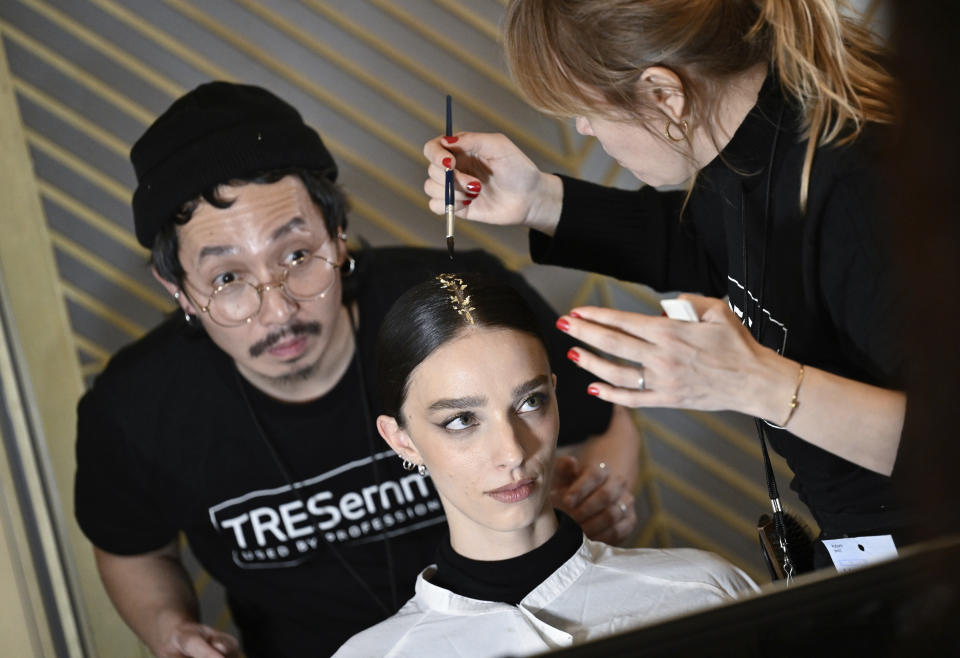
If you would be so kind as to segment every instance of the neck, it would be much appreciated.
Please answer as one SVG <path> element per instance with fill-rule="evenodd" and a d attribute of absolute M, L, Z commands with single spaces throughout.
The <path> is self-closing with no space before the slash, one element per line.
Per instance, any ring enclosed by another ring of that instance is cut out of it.
<path fill-rule="evenodd" d="M 724 87 L 717 105 L 718 111 L 714 121 L 702 126 L 698 126 L 694 135 L 694 156 L 698 170 L 710 162 L 724 149 L 756 103 L 768 71 L 767 63 L 761 62 L 736 75 Z"/>
<path fill-rule="evenodd" d="M 340 380 L 351 363 L 356 347 L 346 307 L 341 306 L 331 339 L 317 361 L 311 364 L 304 364 L 302 369 L 282 377 L 268 377 L 253 371 L 240 364 L 236 364 L 238 371 L 249 383 L 272 398 L 285 402 L 304 402 L 316 399 L 328 393 Z M 356 318 L 356 308 L 351 310 Z"/>
<path fill-rule="evenodd" d="M 522 528 L 505 531 L 494 530 L 480 525 L 456 515 L 448 515 L 451 545 L 455 552 L 464 557 L 476 560 L 490 561 L 511 559 L 523 555 L 541 546 L 555 534 L 559 527 L 556 515 L 548 500 L 542 511 L 532 523 Z"/>

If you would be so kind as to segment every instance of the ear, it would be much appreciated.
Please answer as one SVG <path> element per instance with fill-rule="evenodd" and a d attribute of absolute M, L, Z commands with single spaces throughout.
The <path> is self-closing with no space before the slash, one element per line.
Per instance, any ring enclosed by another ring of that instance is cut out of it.
<path fill-rule="evenodd" d="M 376 420 L 377 431 L 386 442 L 401 458 L 417 464 L 423 463 L 423 459 L 405 430 L 399 426 L 396 418 L 386 415 L 379 415 Z"/>
<path fill-rule="evenodd" d="M 151 267 L 151 271 L 153 276 L 167 291 L 171 296 L 175 298 L 182 310 L 187 313 L 193 315 L 198 315 L 198 311 L 194 307 L 187 295 L 175 284 L 165 279 L 160 275 L 155 267 Z"/>
<path fill-rule="evenodd" d="M 671 69 L 661 66 L 651 66 L 643 71 L 638 82 L 646 92 L 650 94 L 655 105 L 667 116 L 678 123 L 683 119 L 685 110 L 685 96 L 682 82 L 679 76 Z"/>

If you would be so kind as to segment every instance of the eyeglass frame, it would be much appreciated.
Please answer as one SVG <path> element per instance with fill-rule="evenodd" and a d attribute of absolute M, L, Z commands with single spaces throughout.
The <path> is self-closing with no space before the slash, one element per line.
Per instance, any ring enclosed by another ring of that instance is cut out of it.
<path fill-rule="evenodd" d="M 283 270 L 279 280 L 256 284 L 246 281 L 236 281 L 216 286 L 209 294 L 206 305 L 199 305 L 186 289 L 185 284 L 182 288 L 184 294 L 193 306 L 201 312 L 206 313 L 212 322 L 224 328 L 236 328 L 252 322 L 261 312 L 263 305 L 263 293 L 278 288 L 285 296 L 295 302 L 303 302 L 324 298 L 336 281 L 335 275 L 328 286 L 318 294 L 306 297 L 295 296 L 284 284 L 292 268 L 298 265 L 294 265 L 278 265 Z M 236 284 L 247 285 L 256 291 L 259 303 L 255 311 L 244 319 L 234 324 L 225 324 L 215 319 L 209 309 L 217 294 L 229 286 Z M 309 257 L 324 261 L 335 271 L 339 270 L 342 265 L 314 252 Z M 315 252 L 321 250 L 326 243 L 318 247 Z M 188 282 L 185 274 L 182 282 Z"/>

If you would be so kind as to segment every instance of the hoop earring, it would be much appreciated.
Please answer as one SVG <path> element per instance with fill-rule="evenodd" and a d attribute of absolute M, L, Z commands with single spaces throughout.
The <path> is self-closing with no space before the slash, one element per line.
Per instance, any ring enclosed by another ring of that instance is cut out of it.
<path fill-rule="evenodd" d="M 668 119 L 665 125 L 664 131 L 666 136 L 670 141 L 677 142 L 681 142 L 687 139 L 687 133 L 689 129 L 688 122 L 685 120 L 681 120 L 680 124 L 678 124 Z M 671 125 L 679 125 L 682 133 L 679 138 L 673 136 L 671 132 Z"/>
<path fill-rule="evenodd" d="M 428 473 L 427 472 L 427 468 L 425 464 L 421 464 L 417 466 L 417 468 L 418 474 L 422 477 L 426 477 Z"/>
<path fill-rule="evenodd" d="M 342 230 L 338 230 L 337 237 L 338 239 L 343 240 L 347 240 L 348 236 L 346 232 Z"/>
<path fill-rule="evenodd" d="M 191 325 L 194 318 L 195 317 L 188 313 L 184 309 L 184 318 L 187 324 Z M 175 300 L 179 302 L 181 294 L 180 290 L 176 290 L 173 295 Z"/>
<path fill-rule="evenodd" d="M 401 458 L 402 460 L 402 468 L 407 471 L 411 471 L 415 469 L 416 465 L 410 461 L 406 459 Z"/>

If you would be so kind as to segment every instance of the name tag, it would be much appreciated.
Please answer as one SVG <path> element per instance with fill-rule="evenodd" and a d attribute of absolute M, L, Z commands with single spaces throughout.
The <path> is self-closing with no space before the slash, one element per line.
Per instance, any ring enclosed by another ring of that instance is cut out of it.
<path fill-rule="evenodd" d="M 838 572 L 842 573 L 849 570 L 862 567 L 880 561 L 896 557 L 897 551 L 891 535 L 880 535 L 838 539 L 822 540 Z"/>

